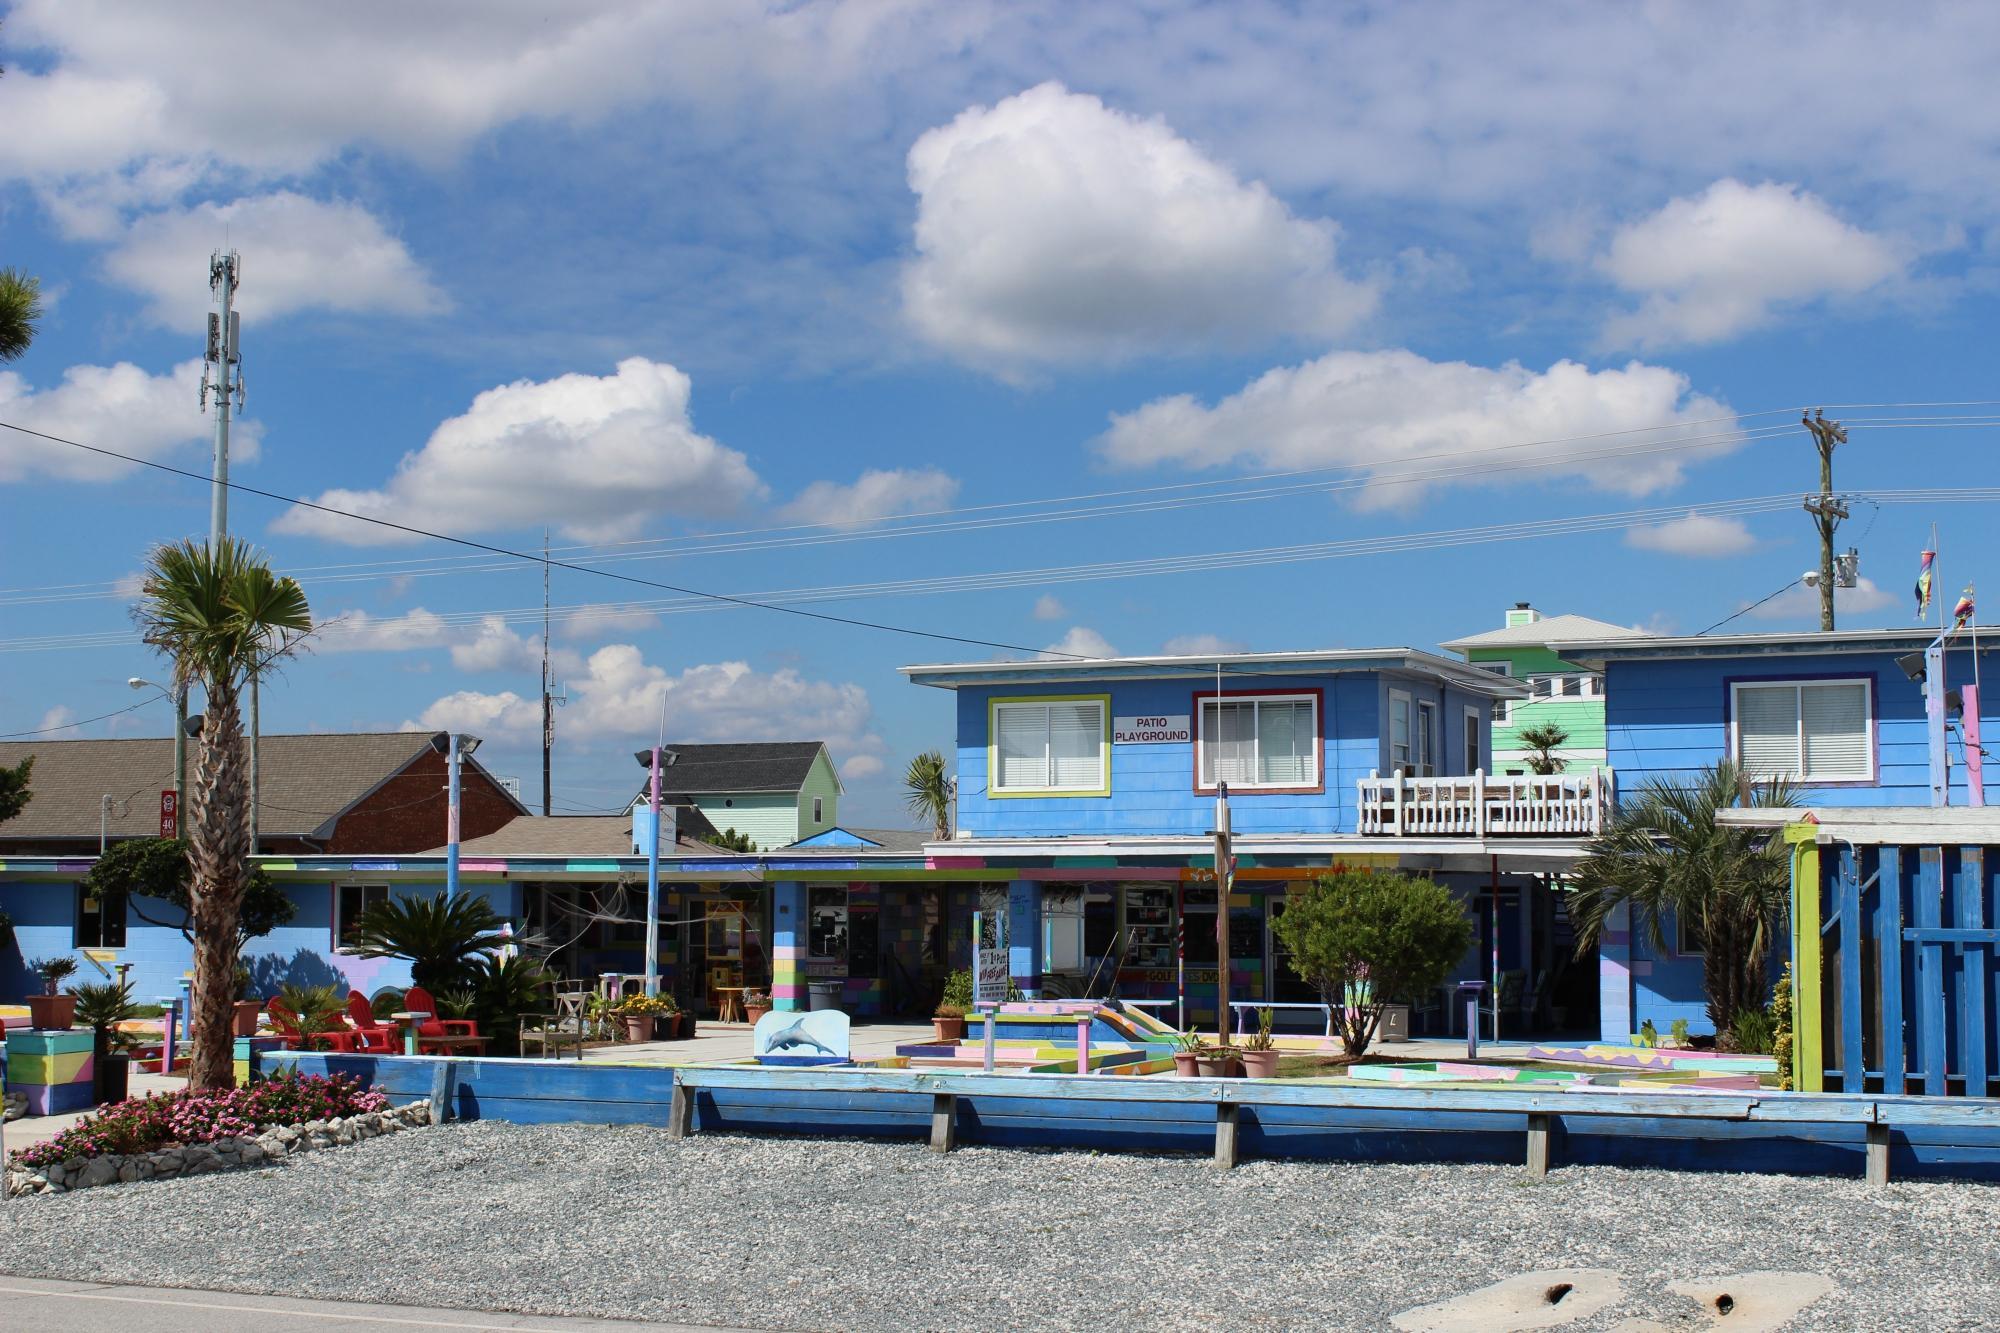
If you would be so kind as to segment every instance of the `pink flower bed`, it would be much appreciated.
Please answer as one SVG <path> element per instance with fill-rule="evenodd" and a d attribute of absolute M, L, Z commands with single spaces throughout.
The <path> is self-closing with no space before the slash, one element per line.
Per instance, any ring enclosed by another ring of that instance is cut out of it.
<path fill-rule="evenodd" d="M 107 1107 L 47 1140 L 13 1153 L 14 1161 L 32 1167 L 109 1154 L 132 1155 L 177 1145 L 197 1144 L 251 1135 L 262 1125 L 293 1125 L 384 1110 L 390 1105 L 387 1096 L 350 1077 L 306 1075 L 276 1078 L 232 1090 L 188 1091 L 130 1099 Z"/>

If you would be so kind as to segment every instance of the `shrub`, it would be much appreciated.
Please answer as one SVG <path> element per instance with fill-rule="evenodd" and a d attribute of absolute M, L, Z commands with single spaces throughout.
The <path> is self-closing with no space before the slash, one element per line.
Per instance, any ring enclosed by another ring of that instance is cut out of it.
<path fill-rule="evenodd" d="M 1793 1035 L 1793 982 L 1791 964 L 1787 960 L 1781 977 L 1774 990 L 1770 1011 L 1773 1029 L 1772 1051 L 1777 1060 L 1780 1089 L 1789 1091 L 1794 1088 L 1793 1067 L 1794 1040 Z"/>
<path fill-rule="evenodd" d="M 1738 1014 L 1731 1028 L 1734 1048 L 1740 1052 L 1750 1054 L 1769 1054 L 1773 1049 L 1774 1027 L 1771 1016 L 1762 1009 L 1746 1009 Z"/>
<path fill-rule="evenodd" d="M 1333 1007 L 1347 1054 L 1363 1055 L 1388 1004 L 1417 997 L 1440 986 L 1472 945 L 1471 928 L 1459 903 L 1443 888 L 1428 880 L 1390 873 L 1346 872 L 1320 877 L 1304 893 L 1291 896 L 1273 927 L 1290 955 L 1290 966 Z"/>
<path fill-rule="evenodd" d="M 974 978 L 970 969 L 960 969 L 952 972 L 947 978 L 937 1007 L 934 1012 L 936 1016 L 948 1018 L 966 1016 L 973 1006 L 974 996 Z"/>
<path fill-rule="evenodd" d="M 292 1125 L 383 1110 L 389 1105 L 386 1095 L 346 1076 L 279 1076 L 241 1089 L 195 1090 L 129 1099 L 104 1108 L 47 1140 L 13 1153 L 14 1161 L 32 1167 L 107 1154 L 131 1155 L 171 1146 L 206 1143 L 255 1133 L 261 1125 Z"/>

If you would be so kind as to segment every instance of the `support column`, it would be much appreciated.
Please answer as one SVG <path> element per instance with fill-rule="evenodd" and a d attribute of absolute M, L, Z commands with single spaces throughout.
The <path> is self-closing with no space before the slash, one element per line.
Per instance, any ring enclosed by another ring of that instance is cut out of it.
<path fill-rule="evenodd" d="M 807 997 L 804 964 L 808 924 L 806 914 L 807 895 L 805 884 L 795 881 L 776 881 L 769 885 L 772 903 L 771 992 L 774 1010 L 797 1013 L 807 1008 Z"/>
<path fill-rule="evenodd" d="M 1608 1044 L 1623 1045 L 1631 1041 L 1634 1029 L 1631 959 L 1631 936 L 1629 907 L 1619 903 L 1607 917 L 1599 941 L 1600 1039 Z"/>
<path fill-rule="evenodd" d="M 1008 893 L 1008 935 L 1011 979 L 1027 998 L 1035 998 L 1040 992 L 1043 956 L 1042 950 L 1041 885 L 1039 881 L 1010 881 Z"/>

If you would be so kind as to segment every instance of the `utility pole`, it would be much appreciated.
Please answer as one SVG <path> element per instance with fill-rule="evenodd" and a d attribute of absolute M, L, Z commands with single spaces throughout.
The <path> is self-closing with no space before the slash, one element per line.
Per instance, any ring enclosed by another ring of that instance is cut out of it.
<path fill-rule="evenodd" d="M 1834 597 L 1836 584 L 1834 535 L 1840 521 L 1848 517 L 1847 507 L 1834 495 L 1832 465 L 1834 448 L 1847 441 L 1847 433 L 1839 421 L 1828 421 L 1820 408 L 1809 414 L 1802 414 L 1802 423 L 1814 437 L 1820 460 L 1821 483 L 1818 495 L 1808 497 L 1804 503 L 1805 510 L 1814 516 L 1821 543 L 1819 586 L 1821 605 L 1821 630 L 1831 632 L 1835 627 Z"/>
<path fill-rule="evenodd" d="M 1214 854 L 1217 906 L 1216 922 L 1217 944 L 1218 1008 L 1217 1013 L 1218 1043 L 1225 1046 L 1229 1043 L 1230 955 L 1229 901 L 1232 884 L 1231 825 L 1227 783 L 1218 783 L 1215 805 Z"/>
<path fill-rule="evenodd" d="M 210 550 L 218 552 L 227 536 L 229 437 L 232 408 L 241 409 L 244 393 L 240 351 L 240 323 L 233 304 L 240 271 L 239 255 L 232 250 L 211 255 L 211 288 L 220 308 L 209 315 L 201 402 L 205 410 L 212 391 L 216 407 L 213 445 Z M 258 854 L 261 663 L 254 663 L 250 672 L 249 804 L 248 823 L 250 854 Z"/>
<path fill-rule="evenodd" d="M 554 735 L 553 709 L 567 700 L 555 696 L 550 658 L 550 566 L 548 560 L 548 535 L 545 529 L 542 570 L 543 574 L 543 620 L 541 676 L 543 816 L 552 815 L 552 792 L 551 759 Z"/>

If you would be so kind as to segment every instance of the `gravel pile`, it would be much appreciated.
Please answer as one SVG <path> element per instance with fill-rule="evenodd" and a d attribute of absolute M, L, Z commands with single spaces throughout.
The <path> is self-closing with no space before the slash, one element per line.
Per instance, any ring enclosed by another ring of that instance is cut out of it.
<path fill-rule="evenodd" d="M 916 1145 L 700 1136 L 676 1143 L 656 1128 L 474 1124 L 387 1137 L 268 1169 L 11 1200 L 0 1207 L 0 1271 L 16 1274 L 522 1311 L 797 1329 L 1385 1328 L 1390 1315 L 1532 1269 L 1605 1268 L 1624 1277 L 1624 1299 L 1569 1329 L 1608 1329 L 1636 1315 L 1688 1330 L 1707 1326 L 1692 1303 L 1666 1291 L 1672 1281 L 1752 1270 L 1802 1270 L 1832 1277 L 1837 1288 L 1791 1326 L 1803 1329 L 1968 1329 L 2000 1326 L 2000 1188 L 1958 1183 L 1898 1184 L 1881 1193 L 1849 1181 L 1569 1168 L 1536 1183 L 1507 1167 L 1248 1164 L 1227 1175 L 1196 1159 L 965 1148 L 941 1158 Z"/>

